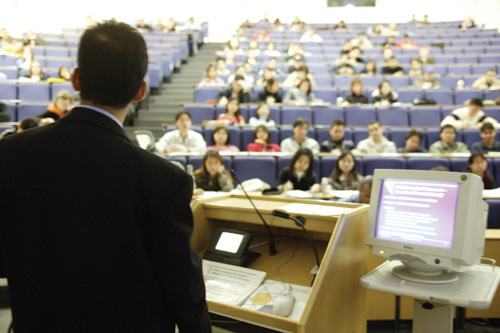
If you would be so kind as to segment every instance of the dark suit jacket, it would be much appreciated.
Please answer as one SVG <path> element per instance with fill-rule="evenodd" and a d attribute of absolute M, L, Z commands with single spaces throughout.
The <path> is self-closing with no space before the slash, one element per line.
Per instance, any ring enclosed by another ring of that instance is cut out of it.
<path fill-rule="evenodd" d="M 147 152 L 132 144 L 118 125 L 106 116 L 85 108 L 75 108 L 69 115 L 55 123 L 8 137 L 0 141 L 0 209 L 0 240 L 3 253 L 2 263 L 9 281 L 15 332 L 173 332 L 176 323 L 182 332 L 209 332 L 210 328 L 200 258 L 191 248 L 190 241 L 193 225 L 189 203 L 192 195 L 192 179 L 183 171 L 165 160 Z"/>

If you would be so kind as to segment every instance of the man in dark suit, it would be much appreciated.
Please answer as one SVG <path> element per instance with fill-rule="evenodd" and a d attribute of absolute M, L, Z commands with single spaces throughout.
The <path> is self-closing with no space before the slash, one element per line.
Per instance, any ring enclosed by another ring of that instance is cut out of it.
<path fill-rule="evenodd" d="M 191 249 L 190 240 L 193 224 L 189 203 L 192 195 L 192 180 L 189 175 L 165 160 L 143 150 L 130 142 L 121 126 L 131 101 L 141 101 L 146 91 L 145 76 L 148 64 L 145 41 L 135 29 L 123 23 L 105 22 L 85 31 L 80 42 L 78 60 L 79 66 L 72 79 L 74 88 L 81 93 L 81 105 L 57 122 L 5 138 L 0 142 L 0 209 L 2 216 L 0 220 L 1 269 L 5 269 L 9 284 L 15 332 L 173 332 L 176 323 L 181 332 L 207 332 L 211 330 L 206 302 L 200 257 Z"/>

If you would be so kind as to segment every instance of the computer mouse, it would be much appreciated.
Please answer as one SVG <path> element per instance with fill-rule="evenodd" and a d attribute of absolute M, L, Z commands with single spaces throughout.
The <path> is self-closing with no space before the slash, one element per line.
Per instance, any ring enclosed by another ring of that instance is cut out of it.
<path fill-rule="evenodd" d="M 294 305 L 295 301 L 295 297 L 291 294 L 287 293 L 289 294 L 286 294 L 280 295 L 273 299 L 274 303 L 273 310 L 273 314 L 278 316 L 287 317 L 292 312 Z"/>

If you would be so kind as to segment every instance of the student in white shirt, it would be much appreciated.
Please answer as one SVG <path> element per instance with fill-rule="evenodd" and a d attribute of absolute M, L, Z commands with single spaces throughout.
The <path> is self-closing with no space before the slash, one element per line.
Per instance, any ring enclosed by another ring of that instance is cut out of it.
<path fill-rule="evenodd" d="M 390 153 L 396 153 L 397 151 L 395 143 L 389 140 L 383 136 L 384 129 L 381 124 L 377 121 L 372 121 L 368 126 L 369 133 L 370 137 L 366 139 L 359 142 L 356 148 L 359 152 L 367 154 Z"/>
<path fill-rule="evenodd" d="M 291 137 L 286 139 L 281 142 L 281 151 L 288 153 L 294 153 L 300 148 L 307 148 L 311 150 L 313 154 L 319 153 L 320 149 L 319 143 L 315 140 L 307 137 L 308 130 L 309 128 L 309 124 L 307 120 L 303 118 L 297 118 L 293 124 L 293 131 L 294 135 Z"/>
<path fill-rule="evenodd" d="M 171 152 L 194 152 L 205 153 L 206 149 L 206 143 L 202 135 L 190 129 L 192 123 L 190 113 L 186 111 L 181 111 L 176 115 L 175 122 L 178 129 L 165 134 L 160 138 L 156 144 L 156 150 L 161 154 L 165 154 Z"/>
<path fill-rule="evenodd" d="M 483 123 L 489 122 L 496 128 L 500 127 L 498 123 L 494 118 L 488 116 L 482 111 L 483 103 L 480 98 L 473 98 L 466 102 L 465 107 L 457 109 L 452 111 L 451 115 L 445 117 L 440 125 L 441 127 L 445 125 L 449 124 L 458 129 L 466 129 L 470 128 L 475 129 L 479 129 Z"/>

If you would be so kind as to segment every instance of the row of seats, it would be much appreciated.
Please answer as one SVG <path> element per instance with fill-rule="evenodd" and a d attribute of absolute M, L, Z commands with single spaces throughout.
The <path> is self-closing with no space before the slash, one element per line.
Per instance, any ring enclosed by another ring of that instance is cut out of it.
<path fill-rule="evenodd" d="M 452 106 L 422 106 L 383 108 L 377 108 L 372 105 L 343 107 L 318 107 L 280 106 L 274 105 L 270 107 L 270 117 L 279 125 L 286 125 L 293 124 L 294 120 L 299 117 L 306 118 L 312 125 L 330 125 L 333 120 L 340 119 L 344 121 L 348 126 L 366 126 L 372 121 L 377 120 L 387 126 L 439 127 L 443 118 L 447 116 L 458 107 Z M 202 124 L 204 120 L 216 120 L 220 114 L 225 111 L 225 106 L 219 105 L 215 107 L 209 104 L 184 104 L 183 109 L 190 112 L 193 124 Z M 256 114 L 257 105 L 241 105 L 240 108 L 244 117 L 247 121 Z M 490 116 L 500 122 L 500 107 L 489 107 L 484 109 L 487 115 Z"/>
<path fill-rule="evenodd" d="M 380 74 L 372 76 L 362 74 L 358 76 L 363 80 L 364 86 L 369 87 L 376 87 L 384 80 L 390 81 L 392 87 L 401 88 L 411 87 L 416 79 L 421 78 L 419 77 L 396 76 L 390 75 L 385 76 Z M 462 79 L 465 87 L 471 87 L 474 82 L 486 72 L 486 70 L 495 68 L 490 65 L 486 65 L 482 66 L 477 66 L 478 69 L 475 75 L 458 75 L 436 76 L 435 79 L 440 83 L 443 88 L 456 88 L 458 81 Z M 318 87 L 328 87 L 332 86 L 343 87 L 349 87 L 354 76 L 329 75 L 314 75 L 313 77 L 315 82 Z M 273 77 L 281 83 L 286 80 L 289 74 L 285 73 Z M 228 76 L 220 75 L 219 77 L 227 82 Z M 262 75 L 255 75 L 255 79 L 258 80 L 262 79 Z M 254 72 L 259 70 L 259 66 L 254 66 Z M 235 65 L 227 66 L 228 69 L 233 69 Z M 0 67 L 1 72 L 2 67 Z"/>
<path fill-rule="evenodd" d="M 412 103 L 415 98 L 420 98 L 424 97 L 429 99 L 433 99 L 437 104 L 448 105 L 460 105 L 470 98 L 478 98 L 490 100 L 496 100 L 499 95 L 499 90 L 486 90 L 468 89 L 454 90 L 450 88 L 432 89 L 426 90 L 415 88 L 399 88 L 395 90 L 399 93 L 398 102 L 407 103 Z M 323 87 L 316 87 L 312 89 L 315 97 L 321 99 L 325 102 L 336 103 L 337 97 L 344 97 L 350 91 L 349 88 Z M 196 87 L 194 91 L 194 103 L 204 103 L 207 101 L 216 99 L 217 95 L 223 88 L 215 87 Z M 372 103 L 371 94 L 375 88 L 365 89 L 364 93 Z M 253 88 L 251 91 L 253 97 L 256 98 L 263 88 Z M 289 88 L 282 88 L 283 98 Z"/>
<path fill-rule="evenodd" d="M 375 168 L 383 168 L 428 170 L 436 166 L 444 166 L 453 171 L 463 171 L 467 165 L 467 159 L 463 158 L 406 158 L 389 158 L 367 157 L 364 158 L 356 157 L 356 166 L 359 172 L 365 175 L 372 174 Z M 232 157 L 224 156 L 223 159 L 226 170 L 234 169 L 239 179 L 243 181 L 254 178 L 259 178 L 272 186 L 276 184 L 276 177 L 278 172 L 289 164 L 292 156 L 283 156 L 278 158 L 270 157 L 263 157 L 251 156 L 253 157 L 240 156 Z M 318 178 L 329 176 L 337 161 L 337 157 L 315 157 L 315 172 Z M 500 200 L 491 199 L 487 199 L 490 208 L 487 226 L 489 228 L 500 228 Z M 195 170 L 201 167 L 203 156 L 195 156 L 193 157 L 167 157 L 168 160 L 180 162 L 182 165 L 191 164 Z M 500 174 L 497 170 L 500 170 L 500 159 L 488 159 L 488 168 L 490 173 L 500 179 Z"/>
<path fill-rule="evenodd" d="M 407 133 L 414 129 L 421 131 L 423 134 L 423 140 L 420 147 L 427 148 L 433 143 L 440 140 L 440 132 L 439 128 L 387 128 L 384 133 L 387 138 L 395 143 L 397 147 L 404 147 Z M 243 127 L 232 126 L 226 127 L 229 133 L 229 143 L 240 148 L 241 151 L 245 151 L 248 144 L 254 141 L 253 136 L 255 128 L 251 127 Z M 469 146 L 476 142 L 481 141 L 478 129 L 466 129 L 462 131 L 457 131 L 456 141 L 461 141 L 465 143 Z M 279 128 L 269 128 L 271 141 L 278 144 L 285 139 L 293 136 L 293 131 L 292 127 L 283 127 Z M 351 140 L 356 144 L 369 136 L 367 128 L 346 128 L 344 139 Z M 308 133 L 308 137 L 316 139 L 320 143 L 331 138 L 328 127 L 323 127 L 319 128 L 310 127 Z M 205 127 L 193 126 L 191 129 L 203 135 L 206 142 L 210 144 L 214 126 L 209 126 Z M 177 128 L 174 126 L 167 126 L 165 132 L 169 132 Z"/>

